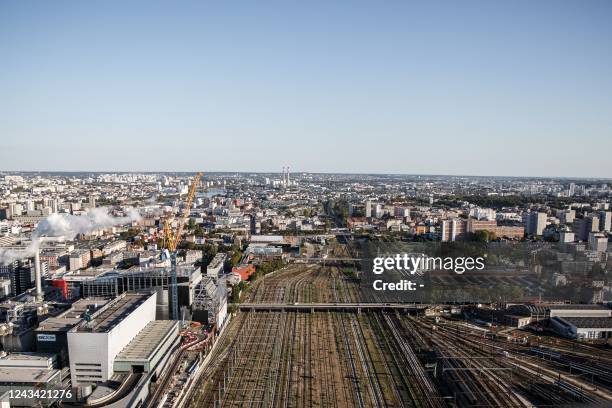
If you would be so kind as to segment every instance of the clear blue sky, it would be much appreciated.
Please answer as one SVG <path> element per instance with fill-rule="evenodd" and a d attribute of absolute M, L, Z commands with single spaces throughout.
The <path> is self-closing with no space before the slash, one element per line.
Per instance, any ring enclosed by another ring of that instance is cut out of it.
<path fill-rule="evenodd" d="M 275 171 L 288 164 L 295 171 L 612 177 L 612 1 L 452 1 L 446 2 L 376 1 L 212 1 L 4 1 L 0 2 L 0 170 L 134 170 Z"/>

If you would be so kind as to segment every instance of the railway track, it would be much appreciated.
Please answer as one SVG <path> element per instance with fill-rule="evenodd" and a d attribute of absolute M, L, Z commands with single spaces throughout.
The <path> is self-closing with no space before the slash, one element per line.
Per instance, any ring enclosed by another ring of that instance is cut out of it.
<path fill-rule="evenodd" d="M 364 312 L 360 315 L 343 311 L 305 312 L 262 312 L 242 311 L 232 320 L 221 337 L 208 366 L 204 367 L 198 389 L 192 394 L 191 405 L 201 407 L 281 407 L 285 408 L 328 407 L 424 407 L 439 408 L 453 406 L 522 407 L 586 403 L 603 401 L 602 397 L 586 387 L 577 386 L 584 381 L 566 376 L 554 377 L 553 373 L 560 373 L 568 361 L 542 361 L 542 357 L 529 352 L 529 347 L 510 344 L 504 341 L 483 338 L 483 332 L 463 327 L 458 323 L 443 321 L 437 326 L 422 318 L 409 317 L 398 312 Z M 357 283 L 334 266 L 309 265 L 288 267 L 258 283 L 248 295 L 249 302 L 259 303 L 326 302 L 342 303 L 378 299 L 362 299 Z M 587 372 L 589 367 L 583 356 L 568 353 L 574 371 Z M 590 369 L 596 380 L 607 381 L 606 359 Z M 425 362 L 433 362 L 438 365 L 426 369 Z M 578 353 L 588 353 L 587 349 L 580 348 Z M 567 344 L 558 344 L 554 347 L 564 348 Z"/>
<path fill-rule="evenodd" d="M 505 370 L 511 374 L 493 374 L 486 372 L 486 377 L 491 384 L 499 383 L 511 385 L 505 392 L 501 389 L 495 394 L 508 396 L 505 401 L 496 402 L 500 406 L 508 406 L 512 402 L 518 406 L 523 406 L 532 400 L 548 400 L 558 403 L 572 404 L 589 402 L 602 403 L 606 400 L 606 392 L 597 391 L 588 385 L 576 379 L 564 376 L 531 357 L 522 355 L 521 346 L 504 343 L 480 337 L 468 332 L 462 332 L 451 326 L 437 325 L 437 330 L 432 331 L 432 325 L 412 320 L 410 323 L 416 330 L 429 331 L 432 343 L 437 345 L 439 349 L 456 357 L 467 360 L 471 357 L 470 364 L 476 367 L 484 368 L 484 363 L 500 366 L 504 365 L 512 370 Z M 556 393 L 554 396 L 550 393 L 553 388 Z M 487 383 L 482 385 L 489 389 Z M 543 398 L 547 394 L 549 398 Z"/>

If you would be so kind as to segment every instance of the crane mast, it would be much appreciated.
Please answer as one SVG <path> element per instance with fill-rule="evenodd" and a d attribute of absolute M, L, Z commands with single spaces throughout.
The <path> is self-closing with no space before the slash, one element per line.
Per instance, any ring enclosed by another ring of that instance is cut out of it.
<path fill-rule="evenodd" d="M 190 213 L 191 206 L 195 195 L 196 189 L 202 175 L 199 171 L 193 179 L 189 189 L 188 195 L 178 223 L 176 231 L 172 230 L 169 219 L 165 218 L 163 228 L 165 245 L 169 252 L 171 264 L 171 281 L 170 283 L 171 319 L 175 320 L 179 319 L 178 306 L 177 279 L 177 247 L 180 242 L 184 225 Z"/>

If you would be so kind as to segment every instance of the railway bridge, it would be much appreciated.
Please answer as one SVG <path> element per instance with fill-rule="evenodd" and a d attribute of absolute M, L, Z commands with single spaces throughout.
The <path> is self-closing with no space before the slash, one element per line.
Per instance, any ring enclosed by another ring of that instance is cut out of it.
<path fill-rule="evenodd" d="M 408 312 L 422 311 L 430 306 L 426 304 L 414 303 L 289 303 L 285 304 L 279 303 L 244 303 L 236 305 L 240 311 L 307 311 L 311 312 L 320 311 L 351 311 L 359 313 L 363 310 L 386 310 L 384 311 L 398 310 Z"/>

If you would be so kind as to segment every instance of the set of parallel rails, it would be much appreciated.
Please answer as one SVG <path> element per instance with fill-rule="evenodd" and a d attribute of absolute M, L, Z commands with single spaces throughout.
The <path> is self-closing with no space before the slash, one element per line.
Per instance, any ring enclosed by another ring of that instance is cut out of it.
<path fill-rule="evenodd" d="M 431 332 L 431 326 L 425 323 L 414 320 L 408 323 L 416 330 L 420 330 L 425 335 L 429 334 L 430 341 L 438 346 L 445 353 L 453 353 L 464 362 L 483 367 L 485 362 L 489 364 L 505 364 L 511 366 L 510 374 L 494 372 L 485 372 L 490 383 L 499 383 L 510 387 L 506 393 L 502 389 L 497 392 L 507 396 L 512 400 L 514 395 L 517 406 L 524 405 L 525 399 L 541 401 L 541 404 L 552 404 L 586 402 L 597 402 L 601 399 L 585 387 L 578 387 L 574 384 L 563 382 L 554 385 L 549 381 L 543 381 L 542 373 L 538 372 L 538 367 L 544 367 L 531 357 L 519 356 L 522 346 L 504 343 L 482 337 L 469 332 L 457 330 L 450 325 L 437 325 L 437 330 Z M 505 352 L 514 355 L 513 359 L 508 359 L 501 354 Z M 502 406 L 510 405 L 509 401 L 501 401 Z M 454 362 L 450 359 L 446 360 L 450 363 Z M 514 358 L 521 358 L 520 362 Z M 546 375 L 550 378 L 550 374 Z"/>

